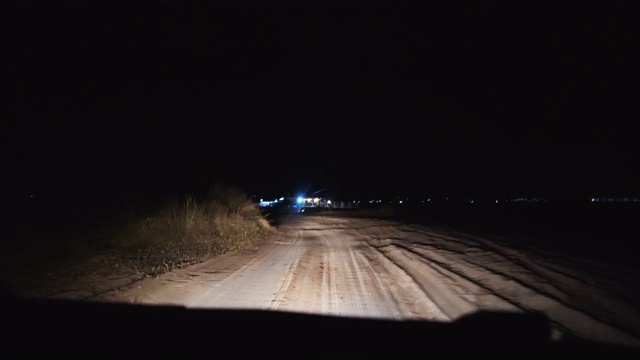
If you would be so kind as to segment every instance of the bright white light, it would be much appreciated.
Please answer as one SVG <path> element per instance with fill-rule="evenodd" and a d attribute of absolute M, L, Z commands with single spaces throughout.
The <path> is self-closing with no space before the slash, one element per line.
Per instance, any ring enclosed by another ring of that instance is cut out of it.
<path fill-rule="evenodd" d="M 298 197 L 297 200 L 298 203 L 302 203 L 304 201 L 303 197 Z"/>

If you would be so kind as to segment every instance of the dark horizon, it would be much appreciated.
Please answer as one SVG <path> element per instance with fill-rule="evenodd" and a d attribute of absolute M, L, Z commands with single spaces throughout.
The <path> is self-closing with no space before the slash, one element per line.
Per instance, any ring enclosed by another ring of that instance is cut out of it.
<path fill-rule="evenodd" d="M 69 198 L 135 196 L 198 191 L 216 182 L 239 187 L 251 195 L 275 196 L 305 191 L 323 191 L 343 197 L 406 196 L 591 198 L 595 197 L 640 197 L 640 149 L 636 131 L 639 59 L 635 50 L 639 32 L 637 6 L 601 3 L 515 6 L 489 2 L 482 5 L 319 3 L 304 5 L 293 4 L 139 3 L 100 2 L 96 5 L 79 2 L 17 2 L 4 5 L 5 53 L 9 61 L 4 70 L 8 97 L 3 110 L 3 147 L 6 196 L 24 200 L 28 196 Z"/>

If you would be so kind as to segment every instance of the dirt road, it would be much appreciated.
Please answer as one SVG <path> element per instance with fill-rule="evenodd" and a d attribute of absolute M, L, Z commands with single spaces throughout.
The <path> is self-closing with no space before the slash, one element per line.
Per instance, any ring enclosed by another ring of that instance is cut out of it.
<path fill-rule="evenodd" d="M 372 237 L 365 232 L 380 228 L 380 224 L 374 221 L 294 215 L 286 219 L 277 232 L 256 250 L 223 255 L 184 270 L 169 272 L 156 279 L 147 279 L 127 287 L 99 296 L 98 300 L 151 304 L 169 304 L 197 308 L 267 309 L 318 314 L 375 318 L 419 318 L 437 320 L 448 320 L 449 316 L 444 313 L 409 275 L 385 256 L 384 252 L 368 242 Z"/>
<path fill-rule="evenodd" d="M 492 238 L 421 226 L 371 219 L 300 215 L 291 215 L 283 221 L 274 234 L 255 250 L 237 254 L 226 254 L 186 269 L 166 273 L 99 296 L 96 300 L 144 304 L 166 304 L 198 308 L 277 310 L 289 312 L 383 319 L 422 319 L 446 323 L 480 310 L 508 312 L 529 312 L 545 314 L 552 323 L 551 337 L 559 338 L 567 334 L 608 343 L 640 346 L 640 311 L 634 300 L 638 298 L 637 274 L 609 264 L 601 264 L 561 247 L 551 248 L 549 244 L 537 244 L 532 240 Z"/>

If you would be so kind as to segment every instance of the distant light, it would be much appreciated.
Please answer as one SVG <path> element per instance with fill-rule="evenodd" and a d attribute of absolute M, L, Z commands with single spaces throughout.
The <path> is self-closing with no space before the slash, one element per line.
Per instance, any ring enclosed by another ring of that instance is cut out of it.
<path fill-rule="evenodd" d="M 302 203 L 304 200 L 304 198 L 302 197 L 298 197 L 297 200 L 298 203 Z"/>
<path fill-rule="evenodd" d="M 282 197 L 278 200 L 282 201 L 285 200 L 285 199 L 286 198 Z"/>

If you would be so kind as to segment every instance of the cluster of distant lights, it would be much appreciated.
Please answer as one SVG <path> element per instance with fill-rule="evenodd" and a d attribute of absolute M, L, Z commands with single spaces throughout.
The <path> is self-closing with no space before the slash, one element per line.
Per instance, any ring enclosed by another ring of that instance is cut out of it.
<path fill-rule="evenodd" d="M 595 198 L 591 198 L 591 202 L 625 202 L 623 203 L 631 202 L 636 203 L 640 202 L 640 199 L 636 198 L 597 198 L 593 197 Z"/>
<path fill-rule="evenodd" d="M 296 206 L 303 207 L 326 206 L 331 206 L 332 202 L 331 200 L 318 197 L 309 198 L 307 197 L 300 196 L 296 198 Z M 286 197 L 282 197 L 272 200 L 268 200 L 260 199 L 259 204 L 260 207 L 269 207 L 274 206 L 281 202 L 285 201 Z"/>
<path fill-rule="evenodd" d="M 296 203 L 300 206 L 318 206 L 323 205 L 330 206 L 331 204 L 331 200 L 327 200 L 318 197 L 310 198 L 300 196 L 296 199 Z"/>
<path fill-rule="evenodd" d="M 383 204 L 413 204 L 417 203 L 424 204 L 445 202 L 474 204 L 477 203 L 487 203 L 482 199 L 474 199 L 470 198 L 458 199 L 446 198 L 437 200 L 430 198 L 423 199 L 397 198 L 393 200 L 371 199 L 366 202 L 370 205 Z M 550 201 L 546 198 L 540 197 L 516 197 L 504 199 L 494 199 L 487 202 L 495 203 L 542 203 Z M 622 198 L 612 197 L 593 197 L 587 200 L 593 203 L 640 203 L 640 199 L 626 197 Z M 298 206 L 316 206 L 319 204 L 331 206 L 332 201 L 316 197 L 314 198 L 299 197 L 295 199 Z M 277 199 L 268 201 L 261 199 L 259 205 L 262 207 L 274 206 L 286 199 L 282 197 Z M 359 205 L 362 201 L 358 200 L 354 200 L 350 202 L 355 205 Z"/>
<path fill-rule="evenodd" d="M 261 198 L 259 201 L 259 206 L 262 207 L 268 207 L 276 205 L 280 202 L 284 201 L 285 199 L 284 197 L 280 197 L 280 198 L 272 200 L 265 200 Z"/>
<path fill-rule="evenodd" d="M 470 199 L 472 198 L 456 199 L 446 198 L 438 200 L 430 199 L 432 198 L 413 200 L 409 198 L 402 199 L 398 198 L 387 202 L 379 199 L 373 199 L 368 201 L 370 205 L 385 203 L 408 204 L 413 204 L 417 203 L 424 204 L 438 202 L 450 202 L 474 204 L 477 203 L 486 203 L 487 201 L 480 199 Z M 491 200 L 487 202 L 500 203 L 542 203 L 550 201 L 549 199 L 541 197 L 514 197 L 516 198 L 498 199 Z M 622 198 L 602 197 L 593 197 L 588 200 L 593 203 L 603 202 L 604 203 L 640 203 L 640 198 L 632 198 L 626 197 Z"/>
<path fill-rule="evenodd" d="M 517 197 L 518 198 L 498 199 L 492 200 L 492 202 L 497 203 L 503 202 L 510 203 L 510 202 L 517 203 L 533 203 L 546 202 L 547 200 L 546 198 L 534 197 L 535 198 Z M 397 199 L 390 202 L 393 203 L 401 204 L 408 203 L 421 203 L 421 204 L 437 202 L 441 202 L 442 200 L 434 200 L 430 198 L 424 199 L 419 199 L 416 201 L 408 198 L 406 199 Z M 477 203 L 481 203 L 486 202 L 483 200 L 473 199 L 469 199 L 465 198 L 460 201 L 448 198 L 444 198 L 443 202 L 459 202 L 472 204 Z M 377 199 L 379 200 L 368 200 L 369 204 L 379 204 L 385 201 Z"/>

